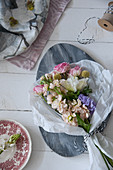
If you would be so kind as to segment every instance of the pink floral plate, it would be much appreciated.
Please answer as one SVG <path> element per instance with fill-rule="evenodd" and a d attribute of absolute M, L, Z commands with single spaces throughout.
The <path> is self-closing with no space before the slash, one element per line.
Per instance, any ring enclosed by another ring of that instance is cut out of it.
<path fill-rule="evenodd" d="M 0 169 L 5 170 L 5 169 L 10 170 L 20 170 L 24 168 L 28 161 L 30 157 L 32 148 L 32 144 L 31 139 L 29 133 L 25 127 L 19 123 L 13 120 L 0 120 L 0 141 L 1 141 L 5 138 L 9 138 L 11 135 L 16 134 L 21 134 L 21 137 L 17 140 L 16 145 L 10 148 L 5 150 L 5 151 L 0 154 Z"/>

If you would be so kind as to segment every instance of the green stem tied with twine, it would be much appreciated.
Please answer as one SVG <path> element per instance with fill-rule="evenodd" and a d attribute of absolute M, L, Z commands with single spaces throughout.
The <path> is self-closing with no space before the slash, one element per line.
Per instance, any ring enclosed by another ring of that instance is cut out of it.
<path fill-rule="evenodd" d="M 88 134 L 91 126 L 92 125 L 88 122 L 84 122 L 80 117 L 79 114 L 76 113 L 77 120 L 78 126 L 82 127 Z M 103 153 L 97 145 L 95 143 L 95 145 L 98 149 L 99 150 L 102 157 L 103 158 L 108 170 L 110 170 L 110 166 L 112 166 L 113 168 L 113 160 Z"/>

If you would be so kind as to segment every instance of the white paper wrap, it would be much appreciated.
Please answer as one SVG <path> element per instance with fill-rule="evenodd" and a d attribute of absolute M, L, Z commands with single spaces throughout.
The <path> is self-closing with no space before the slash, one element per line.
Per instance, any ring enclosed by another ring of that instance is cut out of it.
<path fill-rule="evenodd" d="M 99 64 L 95 62 L 88 60 L 81 60 L 81 61 L 74 64 L 70 64 L 73 65 L 71 66 L 78 65 L 83 68 L 88 70 L 90 73 L 90 78 L 88 83 L 91 88 L 93 89 L 93 93 L 89 96 L 91 97 L 95 100 L 97 104 L 95 112 L 94 112 L 90 122 L 92 125 L 90 131 L 91 132 L 103 122 L 111 111 L 112 111 L 113 105 L 113 74 L 109 72 L 111 71 L 105 69 Z M 37 126 L 43 127 L 43 129 L 49 132 L 61 133 L 65 133 L 71 135 L 83 135 L 83 136 L 87 135 L 83 128 L 77 127 L 72 126 L 65 123 L 59 115 L 57 115 L 55 111 L 41 99 L 41 97 L 36 96 L 33 94 L 33 90 L 31 90 L 30 93 L 30 101 L 32 106 L 34 117 L 34 121 Z M 88 147 L 90 162 L 90 170 L 96 170 L 94 169 L 103 170 L 107 170 L 107 167 L 100 153 L 100 152 L 95 145 L 96 144 L 102 151 L 102 152 L 108 156 L 113 159 L 113 141 L 110 140 L 103 136 L 101 135 L 103 134 L 97 133 L 99 134 L 95 134 L 92 136 L 87 138 L 86 142 Z M 38 80 L 34 85 L 38 84 Z"/>

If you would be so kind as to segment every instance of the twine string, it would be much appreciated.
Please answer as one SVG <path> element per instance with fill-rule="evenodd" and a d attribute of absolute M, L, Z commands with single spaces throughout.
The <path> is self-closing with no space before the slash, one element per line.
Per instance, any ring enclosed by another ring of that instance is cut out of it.
<path fill-rule="evenodd" d="M 113 5 L 112 3 L 109 7 L 108 5 L 108 9 L 104 12 L 107 13 L 113 14 Z"/>
<path fill-rule="evenodd" d="M 84 26 L 85 26 L 83 30 L 78 34 L 77 41 L 78 42 L 81 44 L 85 44 L 83 45 L 94 43 L 95 41 L 95 37 L 93 34 L 91 38 L 85 38 L 87 39 L 81 38 L 81 37 L 83 33 L 88 27 L 88 22 L 91 20 L 96 19 L 100 19 L 100 18 L 93 16 L 95 17 L 91 17 L 86 20 L 84 24 Z"/>
<path fill-rule="evenodd" d="M 86 142 L 87 141 L 89 137 L 93 136 L 95 134 L 103 132 L 103 131 L 105 128 L 107 124 L 107 120 L 104 120 L 103 122 L 96 127 L 93 131 L 89 133 L 84 136 L 84 141 Z"/>
<path fill-rule="evenodd" d="M 86 20 L 84 24 L 84 26 L 85 26 L 83 30 L 78 34 L 77 41 L 78 42 L 81 44 L 85 44 L 83 45 L 94 43 L 95 41 L 95 35 L 93 34 L 91 38 L 88 38 L 84 39 L 86 38 L 81 38 L 85 30 L 86 31 L 88 27 L 88 22 L 91 20 L 95 19 L 99 20 L 101 18 L 97 17 L 93 16 L 95 17 L 91 17 Z M 113 4 L 109 5 L 108 4 L 108 9 L 106 10 L 104 14 L 113 14 Z"/>

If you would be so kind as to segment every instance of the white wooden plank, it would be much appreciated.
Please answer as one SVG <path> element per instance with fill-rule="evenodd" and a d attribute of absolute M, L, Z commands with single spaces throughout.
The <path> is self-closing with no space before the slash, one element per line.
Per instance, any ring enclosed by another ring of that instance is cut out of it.
<path fill-rule="evenodd" d="M 48 48 L 50 48 L 56 44 L 63 43 L 68 43 L 73 45 L 79 48 L 84 51 L 91 56 L 94 60 L 98 62 L 102 65 L 107 69 L 111 70 L 113 73 L 113 44 L 111 43 L 94 43 L 86 45 L 83 45 L 79 43 L 70 41 L 49 41 L 47 45 L 46 44 L 46 48 L 45 52 Z"/>
<path fill-rule="evenodd" d="M 32 75 L 14 74 L 11 74 L 3 73 L 1 74 L 0 75 L 0 109 L 11 110 L 31 110 L 31 107 L 28 100 L 28 92 L 31 86 L 35 80 L 35 74 L 34 76 Z"/>
<path fill-rule="evenodd" d="M 89 158 L 88 154 L 84 154 L 74 157 L 70 158 L 62 157 L 53 152 L 34 152 L 33 150 L 31 157 L 31 158 L 27 165 L 24 169 L 25 170 L 29 170 L 33 169 L 34 170 L 75 170 L 73 169 L 82 170 L 88 170 L 89 166 Z"/>
<path fill-rule="evenodd" d="M 15 65 L 11 63 L 6 60 L 0 60 L 0 73 L 13 73 L 26 74 L 31 74 L 31 75 L 35 73 L 36 71 L 36 69 L 33 69 L 29 71 L 30 70 L 26 70 L 22 68 L 18 67 Z M 35 68 L 37 68 L 36 66 Z"/>
<path fill-rule="evenodd" d="M 3 119 L 7 119 L 14 120 L 19 122 L 24 125 L 27 129 L 28 126 L 34 126 L 33 117 L 32 111 L 25 111 L 27 112 L 23 111 L 9 111 L 3 110 L 5 111 L 0 111 L 0 119 L 5 120 Z"/>
<path fill-rule="evenodd" d="M 77 41 L 77 38 L 80 33 L 85 27 L 85 25 L 84 25 L 87 19 L 91 17 L 97 17 L 101 18 L 103 15 L 105 11 L 104 9 L 78 9 L 68 8 L 64 13 L 61 20 L 60 20 L 55 29 L 51 37 L 50 36 L 50 40 L 56 40 L 73 41 Z M 93 19 L 88 22 L 88 30 L 87 28 L 84 32 L 84 36 L 82 33 L 82 37 L 83 39 L 85 34 L 85 38 L 90 38 L 94 35 L 96 39 L 96 42 L 113 42 L 113 33 L 105 30 L 100 27 L 97 22 L 98 19 Z"/>
<path fill-rule="evenodd" d="M 108 4 L 110 1 L 111 0 L 72 0 L 68 7 L 75 8 L 107 8 Z"/>
<path fill-rule="evenodd" d="M 16 121 L 22 124 L 27 129 L 30 134 L 32 141 L 32 149 L 36 151 L 51 151 L 51 150 L 46 144 L 43 139 L 38 127 L 38 125 L 37 127 L 34 123 L 33 116 L 32 112 L 28 112 L 14 111 L 0 111 L 0 119 L 4 120 L 5 119 L 15 120 Z"/>

